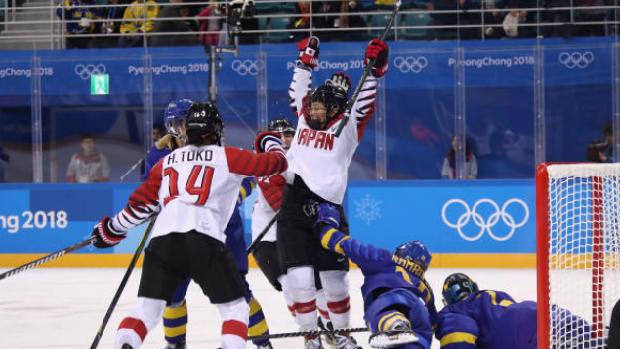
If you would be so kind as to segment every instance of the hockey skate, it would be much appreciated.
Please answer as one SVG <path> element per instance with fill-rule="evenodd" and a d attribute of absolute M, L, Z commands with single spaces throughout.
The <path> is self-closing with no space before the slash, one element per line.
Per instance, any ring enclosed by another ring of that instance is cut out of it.
<path fill-rule="evenodd" d="M 305 340 L 305 349 L 323 349 L 322 343 L 321 342 L 320 337 L 316 336 L 318 337 L 310 338 L 306 337 Z"/>
<path fill-rule="evenodd" d="M 321 335 L 321 339 L 325 349 L 336 349 L 336 339 L 334 334 L 326 334 L 328 333 Z M 327 321 L 325 325 L 321 318 L 322 317 L 319 317 L 317 323 L 318 321 L 318 325 L 319 329 L 333 331 L 333 326 L 331 322 L 332 321 Z"/>
<path fill-rule="evenodd" d="M 389 329 L 387 332 L 377 332 L 372 334 L 369 338 L 369 345 L 373 348 L 389 348 L 409 343 L 417 342 L 419 339 L 414 333 L 411 328 L 409 322 L 403 321 L 396 321 Z"/>
<path fill-rule="evenodd" d="M 186 341 L 184 340 L 179 343 L 174 344 L 170 343 L 168 343 L 166 347 L 163 349 L 186 349 Z"/>
<path fill-rule="evenodd" d="M 354 338 L 349 335 L 336 334 L 334 335 L 336 342 L 336 349 L 362 349 L 362 347 L 357 344 Z"/>

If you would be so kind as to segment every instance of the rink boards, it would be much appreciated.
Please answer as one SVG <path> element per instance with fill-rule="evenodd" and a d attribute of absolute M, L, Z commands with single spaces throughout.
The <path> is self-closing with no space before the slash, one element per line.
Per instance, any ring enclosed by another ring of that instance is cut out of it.
<path fill-rule="evenodd" d="M 352 236 L 361 240 L 390 250 L 403 242 L 416 239 L 423 241 L 434 255 L 432 266 L 437 267 L 534 267 L 536 242 L 535 233 L 535 192 L 533 179 L 512 180 L 442 181 L 438 180 L 410 181 L 367 181 L 351 182 L 344 203 Z M 102 183 L 94 184 L 0 184 L 0 257 L 0 267 L 15 267 L 88 238 L 94 225 L 105 215 L 112 215 L 123 208 L 131 192 L 137 187 L 138 183 Z M 101 250 L 87 247 L 47 264 L 47 266 L 125 267 L 144 233 L 146 224 L 129 231 L 127 239 L 113 248 Z M 246 222 L 246 239 L 249 245 L 251 212 L 254 197 L 249 197 L 240 211 Z"/>

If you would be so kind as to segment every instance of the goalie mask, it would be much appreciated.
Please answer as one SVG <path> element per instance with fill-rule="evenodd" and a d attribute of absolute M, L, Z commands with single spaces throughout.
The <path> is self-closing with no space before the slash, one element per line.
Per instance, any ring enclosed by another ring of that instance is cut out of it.
<path fill-rule="evenodd" d="M 477 284 L 470 278 L 466 275 L 461 273 L 455 273 L 450 275 L 445 279 L 442 292 L 443 300 L 444 304 L 447 305 L 453 304 L 463 300 L 473 293 L 479 290 Z"/>
<path fill-rule="evenodd" d="M 189 109 L 193 102 L 188 99 L 182 99 L 170 102 L 165 111 L 164 116 L 165 126 L 168 133 L 184 142 L 187 140 L 183 129 L 183 124 L 186 117 Z"/>
<path fill-rule="evenodd" d="M 393 254 L 393 259 L 395 262 L 422 279 L 431 262 L 432 257 L 426 246 L 419 241 L 415 240 L 401 245 L 397 247 Z"/>
<path fill-rule="evenodd" d="M 308 123 L 311 128 L 315 130 L 323 130 L 330 122 L 338 117 L 345 110 L 348 98 L 347 94 L 343 89 L 330 84 L 326 84 L 315 89 L 310 96 L 310 115 Z"/>
<path fill-rule="evenodd" d="M 217 108 L 212 103 L 194 103 L 189 109 L 186 121 L 186 131 L 189 144 L 198 145 L 203 145 L 210 136 L 212 141 L 210 144 L 214 144 L 221 145 L 221 141 L 224 129 L 223 120 Z"/>

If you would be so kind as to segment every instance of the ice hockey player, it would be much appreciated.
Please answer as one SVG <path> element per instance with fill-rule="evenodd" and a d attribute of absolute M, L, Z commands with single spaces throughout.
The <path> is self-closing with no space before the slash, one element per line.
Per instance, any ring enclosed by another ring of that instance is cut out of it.
<path fill-rule="evenodd" d="M 252 238 L 254 242 L 279 209 L 282 201 L 282 194 L 286 183 L 285 174 L 258 178 L 258 198 L 255 203 L 252 215 Z M 277 223 L 274 223 L 255 248 L 253 254 L 261 270 L 272 285 L 278 291 L 282 291 L 289 310 L 294 318 L 297 315 L 293 303 L 284 286 L 286 276 L 281 269 L 278 257 L 276 238 L 276 229 Z M 289 149 L 295 134 L 295 127 L 286 117 L 269 121 L 268 130 L 281 135 L 285 152 Z M 317 309 L 322 320 L 319 324 L 324 328 L 331 328 L 331 324 L 324 292 L 316 271 L 315 272 L 315 280 Z M 332 344 L 334 337 L 326 337 L 326 341 Z"/>
<path fill-rule="evenodd" d="M 532 301 L 515 302 L 513 298 L 505 292 L 489 290 L 479 290 L 478 285 L 468 276 L 462 273 L 455 273 L 448 276 L 444 281 L 442 295 L 445 306 L 438 314 L 435 335 L 440 342 L 440 347 L 447 349 L 473 349 L 477 348 L 492 349 L 537 349 L 537 304 Z M 575 344 L 574 348 L 588 348 L 603 347 L 601 342 L 597 347 L 598 340 L 590 339 L 589 333 L 590 327 L 586 321 L 555 305 L 552 305 L 551 313 L 555 320 L 563 323 L 551 327 L 564 329 L 561 336 L 570 338 Z"/>
<path fill-rule="evenodd" d="M 608 346 L 609 349 L 616 348 L 620 348 L 620 298 L 616 303 L 612 311 L 609 329 Z"/>
<path fill-rule="evenodd" d="M 398 246 L 393 253 L 381 248 L 364 244 L 339 230 L 340 212 L 335 206 L 327 203 L 317 205 L 318 217 L 315 227 L 320 239 L 322 247 L 349 258 L 358 265 L 364 276 L 364 282 L 361 289 L 364 302 L 364 318 L 372 333 L 369 341 L 371 346 L 376 348 L 429 349 L 432 341 L 433 325 L 437 313 L 434 303 L 434 296 L 431 288 L 424 277 L 432 258 L 427 248 L 420 241 L 412 241 Z"/>
<path fill-rule="evenodd" d="M 245 177 L 274 175 L 286 171 L 287 163 L 279 135 L 269 132 L 259 134 L 255 142 L 256 154 L 250 151 L 220 145 L 224 124 L 216 107 L 208 103 L 193 103 L 189 110 L 185 125 L 188 145 L 174 151 L 163 158 L 152 168 L 146 181 L 131 194 L 127 206 L 112 218 L 105 217 L 95 227 L 93 234 L 96 238 L 95 246 L 101 248 L 114 246 L 125 238 L 126 231 L 138 225 L 159 211 L 158 218 L 153 228 L 151 240 L 146 250 L 137 303 L 119 326 L 114 345 L 115 349 L 137 349 L 143 342 L 148 332 L 156 326 L 163 314 L 166 304 L 170 304 L 174 292 L 189 278 L 193 279 L 219 310 L 222 320 L 222 347 L 238 349 L 247 347 L 249 307 L 244 297 L 246 292 L 242 278 L 231 252 L 224 244 L 224 230 L 235 207 L 240 183 Z"/>
<path fill-rule="evenodd" d="M 269 329 L 260 304 L 254 297 L 245 277 L 248 271 L 248 257 L 246 251 L 243 222 L 238 207 L 235 208 L 225 231 L 226 239 L 226 245 L 232 252 L 243 279 L 246 291 L 245 297 L 251 308 L 251 315 L 249 325 L 249 335 L 254 336 L 269 334 Z M 148 179 L 148 173 L 151 169 L 160 159 L 169 154 L 174 150 L 186 144 L 185 120 L 188 110 L 193 102 L 188 99 L 180 99 L 169 104 L 165 112 L 165 126 L 168 132 L 159 142 L 155 144 L 147 155 L 145 166 L 146 171 L 143 180 Z M 164 312 L 163 318 L 165 339 L 167 343 L 166 349 L 186 349 L 186 330 L 188 319 L 188 313 L 185 298 L 191 279 L 188 278 L 175 292 L 170 303 Z M 253 188 L 254 184 L 253 177 L 247 177 L 241 184 L 238 204 L 240 204 L 246 196 Z M 258 348 L 265 349 L 272 348 L 268 339 L 252 341 Z"/>
<path fill-rule="evenodd" d="M 348 233 L 348 225 L 341 207 L 346 189 L 349 164 L 375 109 L 376 80 L 386 74 L 388 65 L 388 47 L 384 42 L 377 39 L 372 40 L 366 49 L 365 60 L 373 59 L 375 62 L 369 75 L 362 87 L 358 98 L 352 107 L 350 120 L 345 124 L 341 137 L 334 137 L 339 121 L 343 119 L 351 82 L 344 74 L 336 74 L 323 85 L 311 91 L 312 70 L 318 65 L 319 39 L 311 36 L 297 44 L 300 51 L 289 92 L 291 105 L 298 118 L 295 138 L 287 155 L 292 175 L 287 183 L 277 222 L 277 238 L 280 263 L 287 273 L 287 288 L 294 303 L 297 325 L 303 330 L 315 330 L 317 326 L 317 314 L 314 269 L 318 270 L 327 301 L 327 309 L 334 328 L 348 328 L 350 320 L 350 306 L 348 272 L 348 260 L 335 253 L 322 249 L 312 229 L 316 218 L 316 204 L 324 202 L 332 203 L 340 210 L 342 219 L 340 226 L 343 232 Z M 336 335 L 338 349 L 360 349 L 348 334 Z M 306 337 L 306 349 L 314 349 L 322 347 L 318 337 Z"/>

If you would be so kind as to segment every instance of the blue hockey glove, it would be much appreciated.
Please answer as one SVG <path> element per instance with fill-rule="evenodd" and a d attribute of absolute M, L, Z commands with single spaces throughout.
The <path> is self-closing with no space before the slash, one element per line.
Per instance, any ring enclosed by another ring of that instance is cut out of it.
<path fill-rule="evenodd" d="M 322 203 L 317 206 L 317 215 L 318 217 L 315 226 L 321 223 L 325 224 L 334 228 L 337 229 L 339 228 L 340 217 L 340 213 L 337 207 L 328 203 Z"/>

